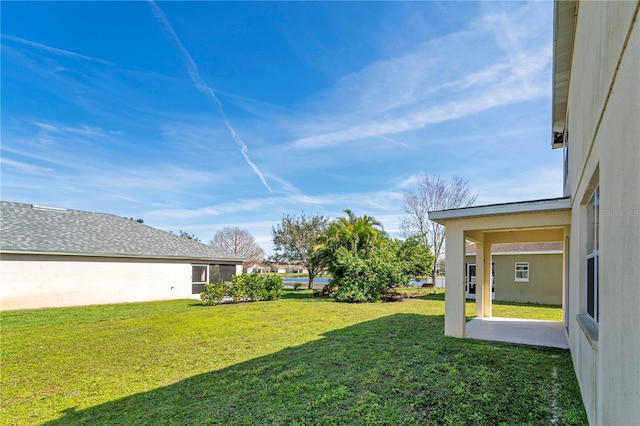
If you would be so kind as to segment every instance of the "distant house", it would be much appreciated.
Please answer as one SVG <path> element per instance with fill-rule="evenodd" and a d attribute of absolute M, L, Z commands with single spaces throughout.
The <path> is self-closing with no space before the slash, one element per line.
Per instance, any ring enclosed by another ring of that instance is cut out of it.
<path fill-rule="evenodd" d="M 563 246 L 562 242 L 537 242 L 535 243 L 505 243 L 492 245 L 492 299 L 500 301 L 562 305 L 562 262 Z M 465 278 L 466 292 L 467 299 L 475 299 L 476 293 L 476 244 L 466 246 Z"/>
<path fill-rule="evenodd" d="M 263 274 L 270 273 L 272 269 L 268 266 L 256 263 L 250 265 L 246 268 L 246 272 L 249 273 L 258 272 L 256 273 Z"/>
<path fill-rule="evenodd" d="M 0 235 L 0 269 L 2 278 L 0 288 L 0 309 L 6 310 L 175 299 L 197 297 L 206 283 L 221 280 L 230 280 L 232 275 L 242 273 L 242 259 L 219 251 L 208 245 L 144 225 L 135 221 L 109 214 L 38 206 L 2 201 L 0 205 L 1 230 Z"/>
<path fill-rule="evenodd" d="M 308 272 L 307 268 L 301 265 L 297 265 L 293 264 L 294 265 L 285 265 L 285 269 L 287 273 L 307 274 Z"/>
<path fill-rule="evenodd" d="M 286 264 L 271 264 L 271 272 L 276 273 L 308 273 L 308 270 L 304 267 L 300 265 Z"/>

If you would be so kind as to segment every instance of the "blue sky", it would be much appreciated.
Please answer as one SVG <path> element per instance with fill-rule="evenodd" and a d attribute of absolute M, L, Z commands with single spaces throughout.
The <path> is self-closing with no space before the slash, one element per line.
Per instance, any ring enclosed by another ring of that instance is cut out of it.
<path fill-rule="evenodd" d="M 552 2 L 315 2 L 311 3 L 223 2 L 2 2 L 1 50 L 2 84 L 1 198 L 5 200 L 110 213 L 143 219 L 148 225 L 175 232 L 184 230 L 206 241 L 226 225 L 246 228 L 269 253 L 271 246 L 271 229 L 285 213 L 319 213 L 335 218 L 345 209 L 376 217 L 392 235 L 399 236 L 403 191 L 413 189 L 422 173 L 463 177 L 478 194 L 477 205 L 561 196 L 561 153 L 550 148 L 551 118 Z"/>

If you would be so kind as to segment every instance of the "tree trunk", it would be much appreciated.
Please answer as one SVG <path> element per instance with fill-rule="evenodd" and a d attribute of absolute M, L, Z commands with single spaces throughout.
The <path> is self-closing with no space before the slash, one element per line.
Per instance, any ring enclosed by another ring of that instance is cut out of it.
<path fill-rule="evenodd" d="M 314 275 L 310 270 L 308 274 L 309 279 L 308 284 L 308 289 L 312 289 L 313 287 L 313 281 L 315 277 L 315 273 Z"/>

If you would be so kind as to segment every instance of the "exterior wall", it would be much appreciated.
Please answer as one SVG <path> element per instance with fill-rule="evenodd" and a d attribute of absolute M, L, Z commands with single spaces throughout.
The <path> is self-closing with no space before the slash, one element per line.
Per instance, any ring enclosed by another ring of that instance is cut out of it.
<path fill-rule="evenodd" d="M 554 305 L 562 305 L 562 281 L 563 273 L 562 254 L 554 253 L 550 254 L 492 254 L 492 260 L 494 264 L 495 282 L 495 301 L 502 301 L 524 303 L 532 303 Z M 529 262 L 529 282 L 524 282 L 515 281 L 515 262 Z M 475 263 L 475 256 L 467 256 L 467 263 Z"/>
<path fill-rule="evenodd" d="M 568 105 L 569 165 L 568 189 L 572 197 L 572 222 L 569 259 L 569 302 L 567 308 L 570 346 L 590 424 L 636 424 L 640 418 L 640 334 L 636 331 L 640 320 L 640 206 L 640 88 L 638 77 L 640 68 L 640 35 L 637 24 L 638 2 L 583 2 L 579 2 Z M 596 184 L 600 186 L 600 204 L 599 317 L 594 338 L 575 318 L 586 311 L 586 203 Z"/>
<path fill-rule="evenodd" d="M 191 298 L 191 263 L 184 261 L 150 260 L 144 259 L 127 259 L 57 256 L 3 254 L 0 264 L 0 274 L 2 283 L 0 287 L 0 309 L 7 310 L 131 302 Z"/>

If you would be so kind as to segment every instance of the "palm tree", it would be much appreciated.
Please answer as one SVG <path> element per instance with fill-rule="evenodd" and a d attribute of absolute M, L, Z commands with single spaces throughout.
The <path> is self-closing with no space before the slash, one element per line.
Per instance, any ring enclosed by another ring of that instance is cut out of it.
<path fill-rule="evenodd" d="M 382 224 L 374 218 L 366 215 L 361 217 L 356 216 L 350 209 L 343 210 L 347 216 L 339 218 L 330 224 L 323 242 L 326 248 L 332 253 L 340 247 L 344 247 L 351 251 L 354 255 L 365 254 L 374 250 L 379 240 L 387 236 L 382 227 Z"/>

